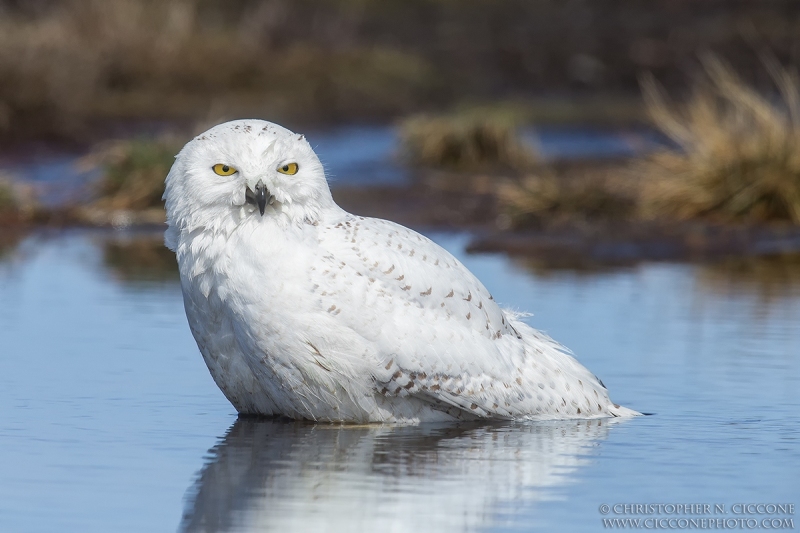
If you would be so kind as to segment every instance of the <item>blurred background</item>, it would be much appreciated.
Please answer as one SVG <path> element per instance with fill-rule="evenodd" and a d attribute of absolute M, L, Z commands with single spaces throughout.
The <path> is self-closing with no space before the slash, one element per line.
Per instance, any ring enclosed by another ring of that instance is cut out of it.
<path fill-rule="evenodd" d="M 800 56 L 800 7 L 792 1 L 623 1 L 249 0 L 1 0 L 0 5 L 0 216 L 5 220 L 105 225 L 161 222 L 161 185 L 174 155 L 189 137 L 216 123 L 241 116 L 264 118 L 307 133 L 319 151 L 341 204 L 364 214 L 387 216 L 413 225 L 478 226 L 491 235 L 475 241 L 478 249 L 538 250 L 537 235 L 565 232 L 587 239 L 582 222 L 602 227 L 602 236 L 624 241 L 667 240 L 681 255 L 747 251 L 755 238 L 729 224 L 800 223 L 800 162 L 797 153 L 800 90 L 794 68 Z M 528 233 L 512 243 L 508 231 Z"/>
<path fill-rule="evenodd" d="M 800 53 L 797 4 L 788 0 L 748 1 L 739 0 L 571 1 L 326 0 L 320 1 L 192 0 L 2 0 L 2 33 L 0 130 L 6 140 L 43 139 L 79 139 L 114 121 L 193 121 L 232 116 L 263 116 L 297 125 L 392 121 L 419 110 L 439 112 L 465 106 L 512 101 L 528 108 L 530 121 L 622 123 L 643 120 L 639 83 L 642 72 L 651 72 L 669 89 L 686 90 L 687 76 L 698 69 L 698 53 L 708 49 L 726 59 L 735 71 L 759 88 L 768 90 L 771 81 L 757 54 L 766 47 L 782 62 L 794 62 Z"/>
<path fill-rule="evenodd" d="M 0 406 L 0 531 L 249 531 L 254 530 L 373 531 L 390 524 L 393 531 L 597 531 L 600 503 L 791 503 L 800 493 L 800 333 L 800 2 L 785 0 L 0 0 Z M 163 183 L 176 154 L 191 137 L 220 122 L 239 118 L 264 118 L 305 134 L 324 165 L 336 201 L 352 213 L 387 218 L 415 228 L 442 245 L 474 272 L 503 306 L 536 313 L 525 320 L 571 348 L 607 384 L 614 401 L 652 415 L 616 425 L 602 421 L 423 428 L 327 427 L 238 418 L 209 376 L 186 324 L 174 254 L 163 246 Z"/>

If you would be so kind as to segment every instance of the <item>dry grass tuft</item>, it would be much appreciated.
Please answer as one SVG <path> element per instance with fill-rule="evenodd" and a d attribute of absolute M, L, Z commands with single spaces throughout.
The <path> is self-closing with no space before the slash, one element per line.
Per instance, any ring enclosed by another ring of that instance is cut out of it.
<path fill-rule="evenodd" d="M 99 150 L 92 158 L 100 162 L 103 169 L 103 176 L 96 186 L 97 193 L 99 197 L 95 203 L 95 207 L 108 210 L 141 210 L 162 207 L 162 199 L 165 178 L 174 161 L 174 157 L 179 151 L 181 147 L 179 143 L 170 139 L 149 140 L 139 139 L 114 143 Z"/>
<path fill-rule="evenodd" d="M 331 45 L 342 40 L 349 44 L 353 36 L 347 34 L 346 11 L 316 22 L 324 28 L 338 28 L 339 34 L 309 36 L 309 27 L 317 23 L 301 17 L 307 11 L 324 10 L 324 6 L 305 5 L 297 8 L 276 3 L 250 3 L 196 0 L 58 0 L 44 3 L 31 15 L 24 10 L 0 9 L 0 136 L 79 136 L 97 121 L 134 118 L 193 119 L 205 115 L 209 109 L 221 109 L 226 116 L 258 113 L 314 119 L 377 114 L 408 107 L 428 91 L 432 72 L 422 58 L 379 46 Z M 294 28 L 297 17 L 305 26 Z"/>
<path fill-rule="evenodd" d="M 551 170 L 543 169 L 518 180 L 507 180 L 497 188 L 497 197 L 501 209 L 509 218 L 510 226 L 518 228 L 541 223 L 568 219 L 599 220 L 621 219 L 629 217 L 635 212 L 636 193 L 624 178 L 618 178 L 602 170 L 577 172 L 564 176 L 558 174 Z"/>
<path fill-rule="evenodd" d="M 4 180 L 0 179 L 0 217 L 16 212 L 18 205 L 16 197 L 10 183 Z"/>
<path fill-rule="evenodd" d="M 0 175 L 0 225 L 13 225 L 30 221 L 36 215 L 38 203 L 37 204 L 35 192 L 33 188 L 16 182 L 11 178 Z"/>
<path fill-rule="evenodd" d="M 404 152 L 414 163 L 431 167 L 467 170 L 484 168 L 491 165 L 514 169 L 528 168 L 534 165 L 539 159 L 534 148 L 523 142 L 518 133 L 518 121 L 513 117 L 503 113 L 488 113 L 474 112 L 439 116 L 419 115 L 410 117 L 400 124 L 400 134 Z"/>
<path fill-rule="evenodd" d="M 653 154 L 637 166 L 642 180 L 641 212 L 644 217 L 686 219 L 702 217 L 725 221 L 760 222 L 778 220 L 800 223 L 800 84 L 796 71 L 782 68 L 773 60 L 768 58 L 764 61 L 782 97 L 776 102 L 747 85 L 722 61 L 711 54 L 701 58 L 707 75 L 696 86 L 690 99 L 682 107 L 669 103 L 663 91 L 650 76 L 643 78 L 642 85 L 647 108 L 656 126 L 678 144 L 680 150 L 666 150 Z"/>

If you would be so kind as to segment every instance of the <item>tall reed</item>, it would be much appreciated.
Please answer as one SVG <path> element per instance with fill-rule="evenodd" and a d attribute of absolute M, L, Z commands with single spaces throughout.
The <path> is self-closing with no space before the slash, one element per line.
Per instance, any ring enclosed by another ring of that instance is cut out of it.
<path fill-rule="evenodd" d="M 404 120 L 399 127 L 402 146 L 405 153 L 413 162 L 424 166 L 466 170 L 484 169 L 489 166 L 499 166 L 505 169 L 516 169 L 529 167 L 535 164 L 539 158 L 533 146 L 524 142 L 519 131 L 519 119 L 506 113 L 482 111 L 478 112 L 460 112 L 438 115 L 415 115 Z"/>
<path fill-rule="evenodd" d="M 682 105 L 673 105 L 651 75 L 642 78 L 642 88 L 648 111 L 655 125 L 676 144 L 676 149 L 661 150 L 648 157 L 636 167 L 642 181 L 641 212 L 644 217 L 685 219 L 702 217 L 725 221 L 761 222 L 779 220 L 800 223 L 800 84 L 796 71 L 783 68 L 772 58 L 765 58 L 764 62 L 778 90 L 780 98 L 771 98 L 743 82 L 725 62 L 713 55 L 702 55 L 705 77 L 696 84 L 690 98 Z"/>

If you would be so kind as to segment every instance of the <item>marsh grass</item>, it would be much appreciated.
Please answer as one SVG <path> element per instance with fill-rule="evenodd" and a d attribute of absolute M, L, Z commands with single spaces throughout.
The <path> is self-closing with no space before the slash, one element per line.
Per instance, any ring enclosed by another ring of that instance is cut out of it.
<path fill-rule="evenodd" d="M 521 118 L 510 110 L 476 109 L 440 115 L 413 115 L 400 123 L 400 137 L 403 153 L 412 163 L 428 167 L 470 171 L 496 167 L 504 169 L 523 169 L 533 167 L 539 160 L 535 148 L 525 143 L 519 133 Z"/>
<path fill-rule="evenodd" d="M 764 56 L 763 61 L 778 90 L 777 98 L 762 94 L 742 81 L 727 64 L 713 54 L 701 55 L 704 73 L 695 83 L 690 96 L 683 104 L 673 104 L 651 75 L 642 77 L 642 90 L 648 112 L 655 126 L 676 144 L 674 148 L 664 148 L 618 169 L 614 175 L 595 172 L 564 175 L 543 167 L 521 179 L 504 181 L 498 188 L 499 205 L 517 227 L 541 220 L 567 217 L 592 219 L 699 220 L 727 223 L 761 223 L 779 221 L 800 224 L 800 81 L 796 72 L 781 67 L 774 59 Z"/>
<path fill-rule="evenodd" d="M 94 207 L 110 210 L 130 210 L 134 211 L 162 207 L 162 199 L 165 178 L 174 161 L 174 157 L 181 148 L 181 143 L 168 137 L 160 139 L 138 139 L 127 141 L 120 141 L 100 148 L 90 158 L 92 163 L 101 165 L 102 176 L 95 185 L 97 196 Z"/>
<path fill-rule="evenodd" d="M 647 218 L 685 219 L 706 218 L 729 222 L 789 221 L 795 224 L 800 223 L 800 85 L 797 72 L 780 67 L 774 59 L 766 58 L 764 62 L 779 91 L 780 98 L 773 99 L 748 86 L 718 57 L 708 54 L 701 57 L 706 77 L 698 81 L 688 101 L 681 105 L 670 104 L 664 92 L 651 76 L 643 77 L 642 84 L 645 101 L 654 124 L 679 146 L 677 150 L 662 150 L 645 159 L 636 168 L 642 179 L 641 215 Z"/>
<path fill-rule="evenodd" d="M 18 208 L 18 203 L 12 187 L 10 183 L 0 178 L 0 217 L 16 212 Z"/>
<path fill-rule="evenodd" d="M 56 0 L 25 11 L 0 8 L 0 136 L 79 136 L 96 121 L 135 119 L 197 119 L 213 108 L 230 115 L 261 113 L 275 117 L 324 118 L 378 114 L 406 107 L 427 90 L 431 72 L 423 60 L 398 50 L 377 46 L 352 46 L 348 18 L 355 15 L 331 6 L 316 6 L 305 3 L 300 7 L 252 2 L 248 3 L 195 0 Z M 308 33 L 315 23 L 302 17 L 317 10 L 333 14 L 316 22 L 327 32 Z"/>
<path fill-rule="evenodd" d="M 542 168 L 519 179 L 507 179 L 502 181 L 497 188 L 497 198 L 500 209 L 507 218 L 510 227 L 519 228 L 529 226 L 562 221 L 566 219 L 575 220 L 619 220 L 633 217 L 636 209 L 636 195 L 628 180 L 611 172 L 607 169 L 559 171 L 549 168 Z"/>
<path fill-rule="evenodd" d="M 728 54 L 744 72 L 752 69 L 753 60 L 741 52 L 740 20 L 775 46 L 779 57 L 792 57 L 800 39 L 792 23 L 798 11 L 790 2 L 707 2 L 700 17 L 695 2 L 622 2 L 615 0 L 576 0 L 572 2 L 403 0 L 0 0 L 0 135 L 10 140 L 57 135 L 89 136 L 100 131 L 107 121 L 199 119 L 211 108 L 224 111 L 224 118 L 257 114 L 281 122 L 319 122 L 385 120 L 458 102 L 491 101 L 534 94 L 537 122 L 631 121 L 641 117 L 635 98 L 636 72 L 651 67 L 667 80 L 704 45 Z M 594 20 L 588 41 L 584 20 Z"/>
<path fill-rule="evenodd" d="M 33 220 L 38 214 L 39 207 L 33 187 L 20 183 L 12 178 L 0 174 L 0 226 L 6 226 L 11 227 L 29 222 Z"/>

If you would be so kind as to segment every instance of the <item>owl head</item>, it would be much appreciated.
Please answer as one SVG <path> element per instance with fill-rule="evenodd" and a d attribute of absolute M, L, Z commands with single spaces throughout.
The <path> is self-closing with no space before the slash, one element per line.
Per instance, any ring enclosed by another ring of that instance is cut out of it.
<path fill-rule="evenodd" d="M 263 120 L 238 120 L 218 125 L 192 139 L 179 153 L 167 177 L 164 198 L 166 204 L 168 229 L 166 236 L 167 246 L 174 249 L 181 234 L 190 234 L 196 231 L 229 232 L 244 224 L 276 224 L 284 227 L 291 224 L 315 223 L 326 209 L 334 206 L 323 168 L 318 158 L 304 137 L 278 125 Z"/>

